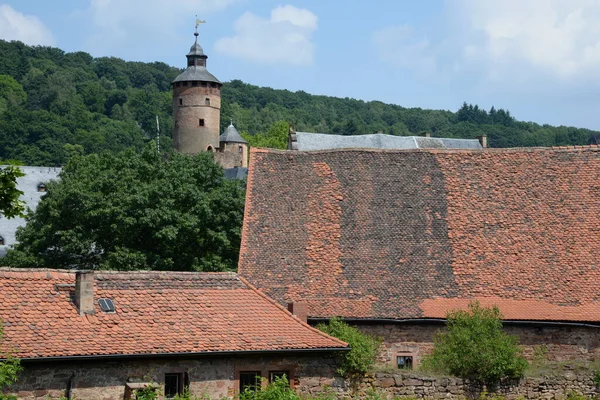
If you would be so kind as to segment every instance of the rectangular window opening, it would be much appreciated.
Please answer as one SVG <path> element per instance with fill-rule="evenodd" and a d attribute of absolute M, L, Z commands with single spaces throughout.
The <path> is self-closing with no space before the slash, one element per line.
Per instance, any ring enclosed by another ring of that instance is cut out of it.
<path fill-rule="evenodd" d="M 205 120 L 203 119 L 199 119 L 199 125 L 200 127 L 204 127 L 205 125 Z"/>
<path fill-rule="evenodd" d="M 270 371 L 269 374 L 269 383 L 272 383 L 281 378 L 285 377 L 289 385 L 289 371 Z"/>
<path fill-rule="evenodd" d="M 205 101 L 205 105 L 210 106 L 210 98 L 206 98 Z"/>
<path fill-rule="evenodd" d="M 243 393 L 247 390 L 252 391 L 256 391 L 260 386 L 260 371 L 243 371 L 245 372 L 240 372 L 239 377 L 239 389 L 240 393 Z"/>
<path fill-rule="evenodd" d="M 201 82 L 201 87 L 207 87 L 207 82 Z"/>
<path fill-rule="evenodd" d="M 166 399 L 172 399 L 178 395 L 183 394 L 184 388 L 184 381 L 182 373 L 166 373 L 165 376 L 164 395 Z"/>
<path fill-rule="evenodd" d="M 183 101 L 182 98 L 179 98 L 179 105 L 183 105 Z"/>
<path fill-rule="evenodd" d="M 192 86 L 198 86 L 198 81 L 192 81 Z"/>
<path fill-rule="evenodd" d="M 413 370 L 413 357 L 411 356 L 397 356 L 396 361 L 398 370 L 399 369 Z"/>

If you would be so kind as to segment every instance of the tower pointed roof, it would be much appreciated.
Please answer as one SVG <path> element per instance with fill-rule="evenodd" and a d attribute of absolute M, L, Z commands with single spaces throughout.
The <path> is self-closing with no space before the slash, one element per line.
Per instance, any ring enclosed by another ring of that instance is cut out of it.
<path fill-rule="evenodd" d="M 230 124 L 220 136 L 220 142 L 231 143 L 242 143 L 247 144 L 248 142 L 244 139 L 242 137 L 238 131 L 234 126 L 232 122 Z"/>
<path fill-rule="evenodd" d="M 206 61 L 208 57 L 204 52 L 202 47 L 198 42 L 198 32 L 194 32 L 195 42 L 191 47 L 189 52 L 186 56 L 188 60 L 186 70 L 176 77 L 172 83 L 187 81 L 198 81 L 213 82 L 218 84 L 222 84 L 216 77 L 207 70 L 206 65 Z"/>

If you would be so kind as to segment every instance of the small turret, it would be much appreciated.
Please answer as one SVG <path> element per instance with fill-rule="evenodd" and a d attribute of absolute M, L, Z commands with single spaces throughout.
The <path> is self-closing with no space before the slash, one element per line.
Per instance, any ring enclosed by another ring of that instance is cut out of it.
<path fill-rule="evenodd" d="M 236 166 L 247 168 L 248 164 L 248 142 L 244 139 L 242 137 L 233 124 L 233 121 L 220 136 L 219 140 L 220 144 L 220 151 L 226 153 L 232 153 L 236 155 L 235 160 L 240 163 Z"/>

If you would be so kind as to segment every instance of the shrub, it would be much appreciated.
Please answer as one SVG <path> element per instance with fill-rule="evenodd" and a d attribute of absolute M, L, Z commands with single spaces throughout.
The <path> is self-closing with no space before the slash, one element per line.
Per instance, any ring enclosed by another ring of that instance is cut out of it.
<path fill-rule="evenodd" d="M 1 345 L 4 336 L 3 329 L 3 322 L 0 318 L 0 359 L 4 359 L 0 363 L 0 390 L 16 382 L 19 373 L 22 369 L 20 364 L 20 360 L 15 358 L 11 357 L 10 353 L 4 351 Z M 8 399 L 11 397 L 5 397 Z"/>
<path fill-rule="evenodd" d="M 381 340 L 370 335 L 362 333 L 357 329 L 350 326 L 338 318 L 333 318 L 326 324 L 319 324 L 316 328 L 328 334 L 350 344 L 351 350 L 345 353 L 345 358 L 338 371 L 342 375 L 347 378 L 355 378 L 364 375 L 373 365 L 376 359 Z"/>
<path fill-rule="evenodd" d="M 600 387 L 600 370 L 594 373 L 594 381 L 596 385 L 596 386 Z"/>
<path fill-rule="evenodd" d="M 284 376 L 277 379 L 266 387 L 256 391 L 247 390 L 239 396 L 240 400 L 301 400 L 301 397 L 294 392 L 290 387 L 287 378 Z"/>
<path fill-rule="evenodd" d="M 448 373 L 452 375 L 490 385 L 495 384 L 506 378 L 518 378 L 522 377 L 528 365 L 527 361 L 523 357 L 516 338 L 505 333 L 502 328 L 502 315 L 497 307 L 489 308 L 481 307 L 478 302 L 470 303 L 468 311 L 453 311 L 447 314 L 447 330 L 436 335 L 432 354 L 424 359 L 423 368 Z"/>

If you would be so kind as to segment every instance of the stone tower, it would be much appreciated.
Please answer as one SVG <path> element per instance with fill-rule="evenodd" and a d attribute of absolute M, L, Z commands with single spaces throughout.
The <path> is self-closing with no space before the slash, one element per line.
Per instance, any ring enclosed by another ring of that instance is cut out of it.
<path fill-rule="evenodd" d="M 221 95 L 221 82 L 206 69 L 207 56 L 197 41 L 199 33 L 195 32 L 196 39 L 187 56 L 187 69 L 172 82 L 173 96 L 173 145 L 176 150 L 188 154 L 196 154 L 203 151 L 218 151 L 219 147 Z"/>

